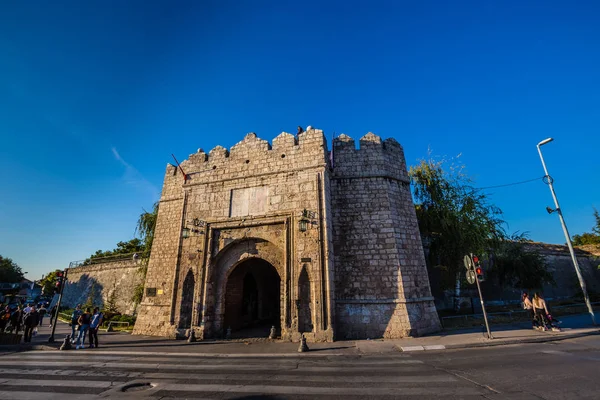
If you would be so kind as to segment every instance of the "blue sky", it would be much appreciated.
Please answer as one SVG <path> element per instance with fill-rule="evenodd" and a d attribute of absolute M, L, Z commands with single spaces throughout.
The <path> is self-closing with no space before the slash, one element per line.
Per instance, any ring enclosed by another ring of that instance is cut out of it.
<path fill-rule="evenodd" d="M 282 131 L 294 132 L 297 125 L 311 125 L 331 133 L 345 133 L 357 139 L 370 130 L 384 138 L 395 137 L 404 147 L 409 166 L 427 155 L 429 147 L 438 156 L 460 156 L 479 188 L 543 176 L 535 144 L 548 136 L 556 139 L 543 149 L 571 234 L 591 230 L 593 206 L 600 208 L 598 161 L 600 114 L 600 7 L 596 1 L 561 2 L 427 1 L 352 2 L 176 1 L 5 1 L 0 3 L 0 168 L 3 172 L 0 200 L 0 255 L 14 259 L 32 279 L 86 257 L 98 249 L 113 249 L 118 241 L 132 239 L 138 215 L 158 199 L 165 167 L 173 152 L 181 161 L 200 147 L 208 151 L 218 144 L 230 147 L 252 131 L 269 141 Z M 553 203 L 547 186 L 540 182 L 488 190 L 494 203 L 504 211 L 509 231 L 528 231 L 533 240 L 565 243 L 558 219 L 544 210 Z"/>

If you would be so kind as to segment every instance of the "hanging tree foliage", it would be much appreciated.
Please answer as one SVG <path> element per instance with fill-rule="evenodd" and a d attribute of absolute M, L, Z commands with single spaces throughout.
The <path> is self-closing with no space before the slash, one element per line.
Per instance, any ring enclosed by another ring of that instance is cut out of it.
<path fill-rule="evenodd" d="M 487 258 L 492 267 L 491 273 L 504 287 L 523 288 L 539 288 L 545 283 L 553 283 L 552 275 L 547 271 L 543 258 L 535 251 L 526 247 L 526 235 L 516 235 L 508 236 L 503 228 L 502 211 L 490 202 L 486 194 L 472 186 L 472 181 L 464 172 L 464 166 L 449 163 L 444 160 L 436 160 L 429 158 L 410 168 L 409 174 L 413 184 L 413 192 L 417 217 L 421 234 L 429 249 L 428 256 L 429 265 L 440 270 L 442 289 L 453 288 L 464 270 L 463 261 L 464 256 L 471 253 Z"/>
<path fill-rule="evenodd" d="M 429 248 L 429 264 L 433 267 L 441 270 L 442 284 L 445 288 L 452 287 L 458 274 L 464 269 L 463 262 L 464 256 L 469 253 L 482 254 L 495 245 L 505 236 L 502 226 L 504 222 L 500 217 L 502 213 L 499 208 L 488 203 L 486 195 L 474 189 L 469 178 L 464 173 L 462 167 L 451 165 L 445 170 L 446 160 L 423 160 L 416 166 L 411 167 L 409 173 L 412 181 L 417 217 L 421 234 Z"/>

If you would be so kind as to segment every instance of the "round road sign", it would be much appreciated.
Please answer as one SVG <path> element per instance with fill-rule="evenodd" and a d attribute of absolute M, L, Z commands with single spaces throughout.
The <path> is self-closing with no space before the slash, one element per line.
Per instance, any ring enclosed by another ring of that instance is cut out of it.
<path fill-rule="evenodd" d="M 469 284 L 474 284 L 477 278 L 476 275 L 475 271 L 473 269 L 469 269 L 466 273 L 466 277 Z"/>
<path fill-rule="evenodd" d="M 468 270 L 472 270 L 474 269 L 474 265 L 472 259 L 470 255 L 466 255 L 464 258 L 464 264 L 466 269 Z"/>

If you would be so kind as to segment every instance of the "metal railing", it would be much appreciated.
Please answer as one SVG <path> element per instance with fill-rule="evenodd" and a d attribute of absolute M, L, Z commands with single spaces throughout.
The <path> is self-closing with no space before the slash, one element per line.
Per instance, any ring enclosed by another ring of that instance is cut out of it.
<path fill-rule="evenodd" d="M 468 314 L 462 315 L 441 317 L 440 320 L 443 329 L 447 330 L 468 328 L 470 323 L 473 326 L 477 326 L 481 323 L 483 323 L 483 313 L 478 314 Z M 486 313 L 491 323 L 509 323 L 521 321 L 525 322 L 529 320 L 529 311 L 527 310 L 520 309 L 501 312 Z M 553 306 L 552 305 L 551 310 L 577 309 L 581 309 L 584 313 L 586 309 L 586 303 L 576 303 L 567 305 Z M 595 302 L 591 305 L 596 306 L 600 305 L 600 302 Z M 460 323 L 464 321 L 464 325 Z M 456 320 L 456 323 L 451 323 Z"/>

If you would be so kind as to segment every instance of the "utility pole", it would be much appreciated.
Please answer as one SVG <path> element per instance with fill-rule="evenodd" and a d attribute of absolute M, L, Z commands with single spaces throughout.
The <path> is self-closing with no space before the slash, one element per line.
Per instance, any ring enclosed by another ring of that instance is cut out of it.
<path fill-rule="evenodd" d="M 537 148 L 543 167 L 545 174 L 545 180 L 546 180 L 552 195 L 556 209 L 554 210 L 548 210 L 549 213 L 556 211 L 558 214 L 563 230 L 573 263 L 587 307 L 591 317 L 593 325 L 596 325 L 595 316 L 587 291 L 585 282 L 581 273 L 578 263 L 571 240 L 562 212 L 562 210 L 559 205 L 557 197 L 553 187 L 553 179 L 549 174 L 542 154 L 541 147 L 542 146 L 553 141 L 553 138 L 548 138 L 538 143 Z"/>

